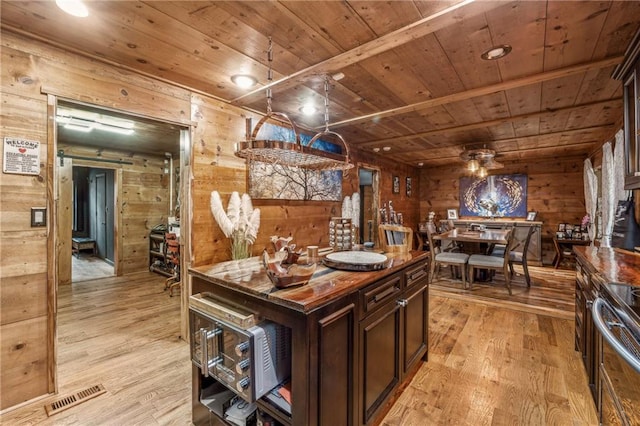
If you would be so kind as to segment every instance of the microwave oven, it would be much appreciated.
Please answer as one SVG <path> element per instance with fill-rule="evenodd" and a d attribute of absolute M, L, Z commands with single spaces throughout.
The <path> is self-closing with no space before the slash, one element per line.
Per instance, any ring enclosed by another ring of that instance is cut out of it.
<path fill-rule="evenodd" d="M 192 362 L 199 368 L 202 375 L 206 377 L 212 377 L 249 402 L 255 401 L 289 378 L 291 369 L 291 332 L 289 328 L 271 321 L 264 320 L 253 325 L 253 317 L 207 294 L 191 296 L 190 311 L 190 345 Z M 246 328 L 237 324 L 247 324 Z"/>

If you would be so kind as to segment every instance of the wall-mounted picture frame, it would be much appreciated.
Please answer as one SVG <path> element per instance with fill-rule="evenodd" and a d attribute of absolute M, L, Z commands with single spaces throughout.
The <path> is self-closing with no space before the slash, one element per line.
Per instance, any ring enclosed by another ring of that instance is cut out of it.
<path fill-rule="evenodd" d="M 526 221 L 534 221 L 536 219 L 537 213 L 536 211 L 529 211 L 527 214 Z"/>
<path fill-rule="evenodd" d="M 412 194 L 412 178 L 410 177 L 406 177 L 406 193 L 407 197 L 410 197 Z"/>
<path fill-rule="evenodd" d="M 448 209 L 447 212 L 447 219 L 450 220 L 457 220 L 458 218 L 458 213 L 457 209 Z"/>
<path fill-rule="evenodd" d="M 393 176 L 392 192 L 395 194 L 399 194 L 400 192 L 400 177 L 398 176 Z"/>
<path fill-rule="evenodd" d="M 557 232 L 556 233 L 556 238 L 559 239 L 564 239 L 565 236 L 564 231 L 559 231 Z"/>
<path fill-rule="evenodd" d="M 559 223 L 558 228 L 558 232 L 564 232 L 566 228 L 566 224 L 564 223 Z"/>

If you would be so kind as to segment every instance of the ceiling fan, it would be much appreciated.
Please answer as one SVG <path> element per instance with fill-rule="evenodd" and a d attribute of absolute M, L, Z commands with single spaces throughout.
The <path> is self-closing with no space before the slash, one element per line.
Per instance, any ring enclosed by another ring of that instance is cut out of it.
<path fill-rule="evenodd" d="M 495 150 L 484 148 L 479 148 L 477 149 L 465 150 L 460 154 L 460 158 L 464 161 L 466 161 L 470 171 L 474 172 L 483 167 L 488 170 L 499 169 L 504 167 L 505 165 L 495 160 L 496 154 Z"/>

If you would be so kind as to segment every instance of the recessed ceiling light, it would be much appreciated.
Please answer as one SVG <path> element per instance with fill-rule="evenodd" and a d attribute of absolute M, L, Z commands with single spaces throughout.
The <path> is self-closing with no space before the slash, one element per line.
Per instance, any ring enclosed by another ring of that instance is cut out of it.
<path fill-rule="evenodd" d="M 231 81 L 236 85 L 241 88 L 245 89 L 250 88 L 257 84 L 257 80 L 255 77 L 248 75 L 234 75 L 231 77 Z"/>
<path fill-rule="evenodd" d="M 502 45 L 495 46 L 486 51 L 482 53 L 481 58 L 485 60 L 495 60 L 503 57 L 510 53 L 513 48 L 509 45 L 504 44 Z"/>
<path fill-rule="evenodd" d="M 305 115 L 309 116 L 317 113 L 318 109 L 312 104 L 310 103 L 306 103 L 308 104 L 303 105 L 299 110 Z"/>
<path fill-rule="evenodd" d="M 87 17 L 89 14 L 88 9 L 84 3 L 80 0 L 56 0 L 56 5 L 65 12 L 73 16 L 80 17 Z"/>
<path fill-rule="evenodd" d="M 379 153 L 380 149 L 379 147 L 375 147 L 374 149 L 373 147 L 373 151 L 377 153 L 378 151 Z"/>
<path fill-rule="evenodd" d="M 383 151 L 384 151 L 386 152 L 391 150 L 391 147 L 389 146 L 385 146 L 384 148 L 383 146 Z"/>
<path fill-rule="evenodd" d="M 420 162 L 416 164 L 420 167 L 421 167 L 425 164 L 422 162 Z"/>

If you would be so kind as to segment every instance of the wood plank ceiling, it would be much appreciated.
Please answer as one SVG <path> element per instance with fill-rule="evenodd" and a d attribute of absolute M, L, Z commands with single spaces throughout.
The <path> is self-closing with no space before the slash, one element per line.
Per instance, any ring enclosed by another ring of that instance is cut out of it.
<path fill-rule="evenodd" d="M 640 2 L 628 1 L 574 1 L 465 2 L 403 1 L 91 1 L 89 18 L 71 18 L 49 1 L 2 1 L 0 10 L 3 29 L 28 34 L 97 59 L 104 59 L 258 112 L 266 112 L 268 37 L 273 39 L 273 110 L 289 114 L 296 123 L 315 132 L 324 128 L 324 75 L 344 74 L 341 80 L 330 79 L 330 129 L 339 132 L 350 146 L 369 151 L 379 148 L 379 154 L 405 164 L 444 165 L 458 160 L 462 150 L 485 147 L 497 150 L 499 162 L 530 157 L 585 156 L 591 153 L 621 126 L 622 108 L 621 84 L 610 76 L 640 24 Z M 258 90 L 241 90 L 230 82 L 231 75 L 250 74 L 259 80 Z M 511 45 L 512 53 L 495 61 L 481 60 L 481 53 L 499 44 Z M 310 101 L 321 109 L 314 117 L 302 116 L 299 107 Z"/>

